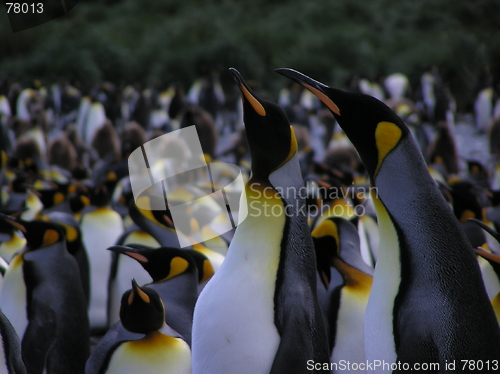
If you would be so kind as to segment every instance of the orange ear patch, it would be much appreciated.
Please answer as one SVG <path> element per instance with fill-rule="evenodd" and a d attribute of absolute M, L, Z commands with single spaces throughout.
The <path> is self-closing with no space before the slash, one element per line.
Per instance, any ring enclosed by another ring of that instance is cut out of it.
<path fill-rule="evenodd" d="M 52 229 L 48 229 L 44 234 L 43 238 L 42 247 L 50 246 L 51 245 L 55 243 L 59 240 L 59 233 L 56 231 Z"/>
<path fill-rule="evenodd" d="M 384 160 L 387 155 L 398 143 L 401 138 L 402 134 L 402 130 L 395 124 L 390 122 L 380 122 L 377 126 L 375 133 L 375 137 L 376 145 L 378 152 L 378 161 L 374 176 L 376 176 Z"/>

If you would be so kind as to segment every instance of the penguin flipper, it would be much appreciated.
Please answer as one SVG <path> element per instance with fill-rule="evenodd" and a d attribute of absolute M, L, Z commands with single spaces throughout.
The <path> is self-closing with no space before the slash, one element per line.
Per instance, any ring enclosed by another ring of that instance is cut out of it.
<path fill-rule="evenodd" d="M 50 306 L 38 300 L 33 300 L 31 308 L 32 314 L 30 320 L 23 337 L 22 345 L 23 358 L 28 374 L 43 374 L 49 352 L 55 342 L 57 333 L 57 319 L 56 314 Z"/>
<path fill-rule="evenodd" d="M 99 342 L 86 363 L 85 370 L 85 374 L 99 374 L 103 372 L 108 365 L 113 353 L 122 343 L 134 340 L 138 340 L 144 337 L 144 335 L 127 331 L 122 325 L 120 321 L 113 325 Z"/>
<path fill-rule="evenodd" d="M 8 345 L 8 352 L 9 352 L 6 364 L 8 369 L 8 373 L 17 374 L 28 374 L 24 363 L 22 359 L 22 353 L 21 344 L 16 332 L 9 320 L 0 309 L 0 329 L 3 342 L 4 345 Z"/>
<path fill-rule="evenodd" d="M 280 374 L 284 373 L 291 374 L 300 374 L 305 372 L 308 367 L 308 363 L 311 359 L 314 363 L 329 364 L 328 343 L 324 344 L 324 347 L 315 347 L 316 343 L 315 338 L 318 334 L 314 329 L 314 323 L 308 322 L 308 316 L 298 313 L 292 311 L 288 317 L 281 336 L 281 341 L 274 359 L 270 374 Z M 323 362 L 318 356 L 318 348 L 324 350 L 325 361 Z M 327 374 L 331 371 L 323 371 Z"/>

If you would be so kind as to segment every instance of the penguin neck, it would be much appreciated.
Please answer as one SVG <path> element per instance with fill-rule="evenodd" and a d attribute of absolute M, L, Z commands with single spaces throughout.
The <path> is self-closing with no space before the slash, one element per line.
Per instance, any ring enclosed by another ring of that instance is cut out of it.
<path fill-rule="evenodd" d="M 269 273 L 275 273 L 271 276 L 275 278 L 280 256 L 281 248 L 281 243 L 285 222 L 285 209 L 283 201 L 277 190 L 268 181 L 262 180 L 254 180 L 253 178 L 245 184 L 245 193 L 247 209 L 247 216 L 238 226 L 228 251 L 227 257 L 223 264 L 230 263 L 235 260 L 234 265 L 241 264 L 252 266 L 260 266 L 268 267 Z"/>

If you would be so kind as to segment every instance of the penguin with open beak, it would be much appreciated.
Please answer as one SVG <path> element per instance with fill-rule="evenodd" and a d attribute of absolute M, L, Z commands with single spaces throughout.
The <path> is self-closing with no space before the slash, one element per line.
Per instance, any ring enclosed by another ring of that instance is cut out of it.
<path fill-rule="evenodd" d="M 282 109 L 275 104 L 260 98 L 251 90 L 237 71 L 231 69 L 242 96 L 246 133 L 250 147 L 252 162 L 252 175 L 245 188 L 241 204 L 246 204 L 247 218 L 240 214 L 237 228 L 224 262 L 200 294 L 195 308 L 192 334 L 193 374 L 246 373 L 250 374 L 305 373 L 311 359 L 316 363 L 329 363 L 328 341 L 321 310 L 316 295 L 316 274 L 315 253 L 303 206 L 305 201 L 300 195 L 300 189 L 304 186 L 296 153 L 297 145 L 294 133 Z"/>
<path fill-rule="evenodd" d="M 327 86 L 291 69 L 277 69 L 278 73 L 299 83 L 316 95 L 330 110 L 357 150 L 369 174 L 372 185 L 377 189 L 372 194 L 378 217 L 381 241 L 377 264 L 365 319 L 365 351 L 367 360 L 383 360 L 388 363 L 406 365 L 439 363 L 441 372 L 445 372 L 447 363 L 463 360 L 498 360 L 500 356 L 500 331 L 486 293 L 479 268 L 472 249 L 452 212 L 429 174 L 417 145 L 403 121 L 383 103 L 367 95 L 349 93 Z M 388 368 L 378 366 L 374 372 L 387 372 Z"/>

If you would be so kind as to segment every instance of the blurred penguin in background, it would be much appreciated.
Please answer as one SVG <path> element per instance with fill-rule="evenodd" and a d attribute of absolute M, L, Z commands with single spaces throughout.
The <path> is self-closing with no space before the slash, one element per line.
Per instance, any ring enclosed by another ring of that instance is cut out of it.
<path fill-rule="evenodd" d="M 218 137 L 213 118 L 209 113 L 199 106 L 195 105 L 189 105 L 186 109 L 184 116 L 181 122 L 181 128 L 185 128 L 191 126 L 195 126 L 200 140 L 202 149 L 204 154 L 208 154 L 211 158 L 215 158 L 215 153 Z"/>
<path fill-rule="evenodd" d="M 118 159 L 120 154 L 120 144 L 118 136 L 113 126 L 110 121 L 108 121 L 97 130 L 91 144 L 93 149 L 97 154 L 98 160 L 103 160 L 107 157 L 112 157 L 113 155 L 115 159 Z"/>
<path fill-rule="evenodd" d="M 386 77 L 384 81 L 384 85 L 389 97 L 388 96 L 387 100 L 400 100 L 404 98 L 409 94 L 410 88 L 410 84 L 407 76 L 401 73 L 395 73 Z"/>
<path fill-rule="evenodd" d="M 208 64 L 201 60 L 198 64 L 198 74 L 199 78 L 194 81 L 187 95 L 188 101 L 201 107 L 211 115 L 214 121 L 218 121 L 219 114 L 225 102 L 225 98 L 223 90 L 219 80 L 219 73 L 211 70 Z"/>
<path fill-rule="evenodd" d="M 64 169 L 70 172 L 76 167 L 77 159 L 77 154 L 75 148 L 69 139 L 65 136 L 59 136 L 50 143 L 49 148 L 48 157 L 48 161 L 50 165 L 55 165 Z"/>
<path fill-rule="evenodd" d="M 82 107 L 83 114 L 79 126 L 80 133 L 83 139 L 87 145 L 91 145 L 96 133 L 100 127 L 104 125 L 106 121 L 106 116 L 104 106 L 100 102 L 95 99 L 93 100 L 89 99 L 89 103 L 85 106 L 85 102 L 81 102 L 84 107 Z"/>
<path fill-rule="evenodd" d="M 438 133 L 435 139 L 427 150 L 427 155 L 428 164 L 432 166 L 436 170 L 442 174 L 445 178 L 451 175 L 458 174 L 459 170 L 458 153 L 455 138 L 447 122 L 440 121 L 437 125 Z"/>

